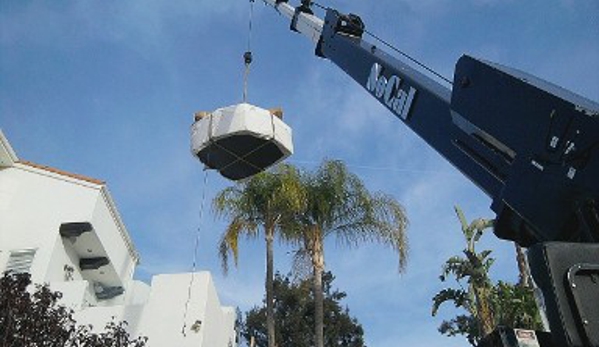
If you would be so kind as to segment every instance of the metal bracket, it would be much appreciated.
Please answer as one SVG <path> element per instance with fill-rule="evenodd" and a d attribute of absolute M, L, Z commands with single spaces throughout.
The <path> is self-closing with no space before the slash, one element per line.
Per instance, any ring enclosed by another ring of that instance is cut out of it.
<path fill-rule="evenodd" d="M 586 339 L 590 346 L 599 346 L 599 311 L 595 309 L 588 309 L 595 306 L 599 297 L 599 264 L 586 264 L 582 263 L 574 265 L 568 269 L 567 273 L 568 291 L 574 303 L 574 307 L 572 311 L 578 312 L 578 318 L 581 329 L 579 329 Z"/>
<path fill-rule="evenodd" d="M 301 5 L 295 8 L 295 11 L 293 17 L 291 21 L 290 28 L 293 31 L 298 32 L 297 27 L 297 23 L 300 13 L 304 13 L 312 15 L 315 13 L 311 10 L 312 0 L 302 0 L 302 1 Z M 279 1 L 276 2 L 279 3 Z"/>
<path fill-rule="evenodd" d="M 359 16 L 351 13 L 347 15 L 341 15 L 337 24 L 336 28 L 336 32 L 339 33 L 355 37 L 361 38 L 365 30 L 365 26 L 363 22 Z"/>
<path fill-rule="evenodd" d="M 361 38 L 365 30 L 365 25 L 359 16 L 352 14 L 344 15 L 333 9 L 328 8 L 326 13 L 325 22 L 322 34 L 316 46 L 315 53 L 318 57 L 324 58 L 325 56 L 323 52 L 323 46 L 327 40 L 331 40 L 335 34 L 342 34 L 351 37 Z"/>

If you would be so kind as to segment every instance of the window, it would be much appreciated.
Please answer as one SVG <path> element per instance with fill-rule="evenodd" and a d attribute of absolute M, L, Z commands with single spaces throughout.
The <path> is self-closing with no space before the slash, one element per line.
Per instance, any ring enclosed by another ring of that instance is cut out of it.
<path fill-rule="evenodd" d="M 12 251 L 11 250 L 6 269 L 6 272 L 10 271 L 16 273 L 25 273 L 29 272 L 34 256 L 36 252 L 36 249 L 24 249 L 22 250 L 16 250 Z"/>

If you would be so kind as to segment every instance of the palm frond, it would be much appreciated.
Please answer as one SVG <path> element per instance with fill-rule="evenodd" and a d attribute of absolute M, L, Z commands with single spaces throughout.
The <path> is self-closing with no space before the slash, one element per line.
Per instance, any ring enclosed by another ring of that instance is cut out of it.
<path fill-rule="evenodd" d="M 236 266 L 238 261 L 238 245 L 240 235 L 251 239 L 257 237 L 260 232 L 272 227 L 279 233 L 283 235 L 290 227 L 295 218 L 305 207 L 304 188 L 300 181 L 301 172 L 291 165 L 282 164 L 269 171 L 262 172 L 231 187 L 226 188 L 217 194 L 213 200 L 212 207 L 216 217 L 230 221 L 219 242 L 219 254 L 224 273 L 228 271 L 229 254 L 233 256 Z M 283 241 L 292 238 L 283 236 Z M 298 228 L 290 228 L 294 230 Z"/>
<path fill-rule="evenodd" d="M 330 235 L 334 235 L 338 243 L 350 247 L 355 247 L 364 242 L 375 242 L 388 246 L 398 254 L 400 272 L 406 268 L 408 254 L 407 235 L 408 222 L 404 208 L 393 197 L 380 193 L 370 193 L 358 176 L 350 172 L 342 161 L 325 160 L 315 172 L 305 173 L 300 173 L 300 183 L 304 186 L 301 198 L 304 203 L 300 206 L 299 213 L 293 217 L 287 229 L 292 231 L 289 236 L 290 239 L 302 240 L 304 245 L 308 244 L 307 239 L 311 242 L 319 242 Z M 319 237 L 310 236 L 318 231 Z M 318 229 L 312 228 L 318 225 Z"/>
<path fill-rule="evenodd" d="M 310 255 L 310 253 L 305 247 L 301 247 L 293 251 L 292 272 L 295 280 L 304 280 L 308 278 L 312 275 L 312 265 Z"/>
<path fill-rule="evenodd" d="M 448 301 L 453 301 L 456 308 L 457 307 L 464 307 L 464 308 L 469 306 L 469 298 L 467 292 L 461 289 L 446 288 L 442 290 L 434 296 L 433 301 L 432 316 L 437 316 L 438 310 L 442 304 Z"/>
<path fill-rule="evenodd" d="M 238 264 L 238 246 L 240 233 L 249 228 L 251 229 L 251 226 L 246 225 L 240 218 L 235 218 L 227 227 L 227 228 L 223 234 L 219 243 L 219 257 L 221 260 L 221 265 L 223 272 L 225 275 L 228 273 L 228 269 L 229 253 L 233 256 L 235 266 L 239 265 Z"/>
<path fill-rule="evenodd" d="M 345 222 L 336 226 L 333 231 L 336 235 L 338 240 L 349 246 L 356 246 L 364 242 L 377 243 L 385 245 L 389 247 L 398 254 L 398 268 L 400 272 L 404 271 L 407 264 L 408 254 L 408 243 L 407 234 L 408 222 L 404 208 L 394 199 L 387 195 L 380 193 L 376 193 L 372 195 L 364 193 L 351 209 L 351 213 L 345 215 Z"/>

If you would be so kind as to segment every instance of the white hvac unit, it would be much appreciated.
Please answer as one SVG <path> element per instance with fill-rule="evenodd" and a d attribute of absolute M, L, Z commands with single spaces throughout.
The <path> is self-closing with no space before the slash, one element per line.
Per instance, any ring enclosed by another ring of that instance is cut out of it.
<path fill-rule="evenodd" d="M 220 108 L 212 112 L 196 112 L 195 121 L 191 128 L 191 145 L 193 154 L 209 168 L 217 170 L 225 177 L 232 180 L 240 180 L 254 175 L 283 160 L 293 153 L 292 134 L 291 128 L 282 121 L 282 113 L 281 109 L 267 110 L 245 103 Z"/>

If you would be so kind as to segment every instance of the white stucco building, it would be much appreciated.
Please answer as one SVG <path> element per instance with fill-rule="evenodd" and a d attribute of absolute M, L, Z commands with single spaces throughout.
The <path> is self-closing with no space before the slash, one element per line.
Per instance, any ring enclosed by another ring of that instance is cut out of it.
<path fill-rule="evenodd" d="M 100 331 L 110 319 L 126 320 L 132 336 L 144 335 L 149 338 L 147 345 L 151 347 L 167 346 L 222 347 L 236 346 L 234 326 L 235 314 L 233 308 L 221 306 L 210 272 L 160 275 L 154 276 L 150 285 L 133 279 L 134 270 L 139 261 L 139 256 L 104 182 L 20 160 L 0 130 L 0 273 L 9 270 L 30 272 L 34 283 L 49 283 L 51 288 L 63 293 L 62 303 L 73 308 L 78 324 L 91 324 Z"/>

